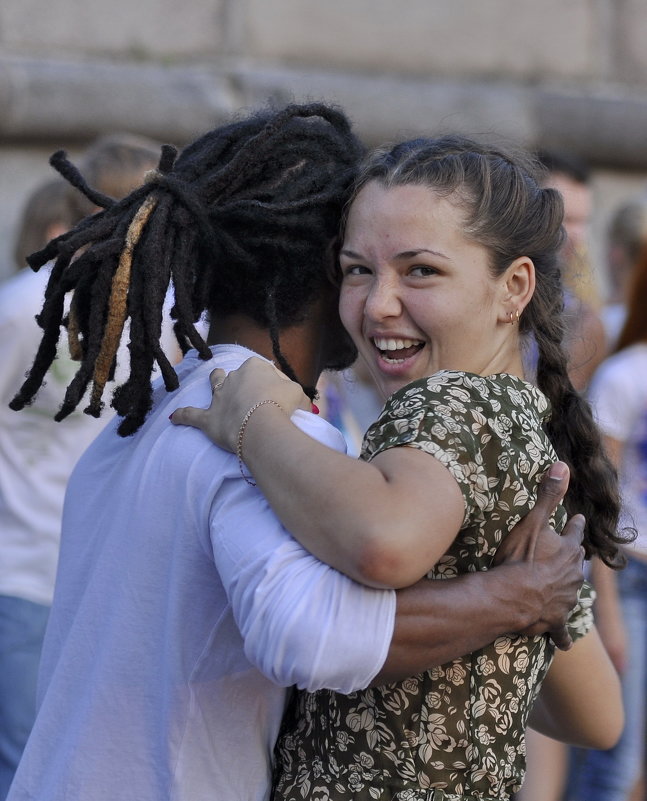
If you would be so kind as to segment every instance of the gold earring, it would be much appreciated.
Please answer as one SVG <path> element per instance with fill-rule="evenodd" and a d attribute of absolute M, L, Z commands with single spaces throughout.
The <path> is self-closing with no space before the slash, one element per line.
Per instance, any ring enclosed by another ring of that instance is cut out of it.
<path fill-rule="evenodd" d="M 509 313 L 509 321 L 510 325 L 519 324 L 520 318 L 520 313 L 518 309 L 516 309 L 513 313 L 512 309 Z"/>
<path fill-rule="evenodd" d="M 520 321 L 520 314 L 519 309 L 516 309 L 516 324 L 519 325 Z"/>

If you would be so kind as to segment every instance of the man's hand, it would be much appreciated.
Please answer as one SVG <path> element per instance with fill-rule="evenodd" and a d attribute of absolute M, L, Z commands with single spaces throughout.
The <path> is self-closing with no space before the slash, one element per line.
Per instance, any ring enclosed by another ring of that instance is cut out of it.
<path fill-rule="evenodd" d="M 494 564 L 521 564 L 526 566 L 526 580 L 518 587 L 520 603 L 529 604 L 529 614 L 536 617 L 535 621 L 520 633 L 534 635 L 548 632 L 558 648 L 565 650 L 571 647 L 572 641 L 565 624 L 569 614 L 577 602 L 577 594 L 584 578 L 582 569 L 584 554 L 582 543 L 585 521 L 583 515 L 576 515 L 569 520 L 560 537 L 550 526 L 549 520 L 567 490 L 569 475 L 568 466 L 558 461 L 548 470 L 541 483 L 537 501 L 533 510 L 515 526 L 499 548 Z"/>

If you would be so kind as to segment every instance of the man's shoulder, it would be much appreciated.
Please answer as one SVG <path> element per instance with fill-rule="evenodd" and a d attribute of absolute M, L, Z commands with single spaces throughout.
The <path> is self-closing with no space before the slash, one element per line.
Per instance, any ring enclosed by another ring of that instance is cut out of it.
<path fill-rule="evenodd" d="M 342 433 L 326 420 L 312 413 L 298 409 L 292 416 L 292 420 L 295 425 L 314 439 L 325 445 L 338 451 L 346 452 L 346 443 Z"/>

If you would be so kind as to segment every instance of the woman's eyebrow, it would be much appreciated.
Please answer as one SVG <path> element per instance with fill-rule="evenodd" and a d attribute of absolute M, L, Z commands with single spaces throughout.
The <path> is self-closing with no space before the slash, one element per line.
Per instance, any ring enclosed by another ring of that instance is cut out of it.
<path fill-rule="evenodd" d="M 408 251 L 404 251 L 395 255 L 394 258 L 401 259 L 411 258 L 422 253 L 427 253 L 451 261 L 451 258 L 444 253 L 425 248 L 416 249 Z M 352 258 L 359 259 L 363 258 L 360 254 L 348 249 L 342 249 L 339 254 Z"/>
<path fill-rule="evenodd" d="M 446 260 L 451 261 L 451 258 L 445 254 L 441 252 L 426 248 L 420 248 L 414 250 L 404 251 L 395 255 L 394 258 L 398 259 L 402 259 L 411 258 L 416 256 L 422 253 L 427 253 L 441 258 Z"/>

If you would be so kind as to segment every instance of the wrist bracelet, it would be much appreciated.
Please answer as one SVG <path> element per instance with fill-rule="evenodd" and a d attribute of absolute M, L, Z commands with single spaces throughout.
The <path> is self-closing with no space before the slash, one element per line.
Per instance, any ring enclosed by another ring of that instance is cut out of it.
<path fill-rule="evenodd" d="M 241 475 L 250 486 L 256 486 L 256 482 L 251 479 L 244 473 L 243 456 L 243 441 L 246 428 L 253 413 L 262 406 L 268 404 L 272 404 L 283 410 L 279 403 L 271 399 L 265 399 L 254 404 L 247 412 L 242 420 L 237 439 L 236 454 Z"/>

